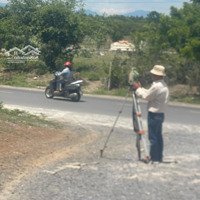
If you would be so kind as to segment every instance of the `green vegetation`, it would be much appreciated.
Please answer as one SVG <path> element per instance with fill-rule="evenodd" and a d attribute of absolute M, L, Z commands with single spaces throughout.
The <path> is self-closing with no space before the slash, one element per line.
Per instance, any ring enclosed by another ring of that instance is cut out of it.
<path fill-rule="evenodd" d="M 22 64 L 18 64 L 8 63 L 2 52 L 0 55 L 0 83 L 12 85 L 33 87 L 46 85 L 46 81 L 42 81 L 41 79 L 30 82 L 29 76 L 41 76 L 61 69 L 65 60 L 71 60 L 82 78 L 88 81 L 101 81 L 103 86 L 95 93 L 107 93 L 112 94 L 124 90 L 128 84 L 128 74 L 133 67 L 138 71 L 140 75 L 139 79 L 145 87 L 150 84 L 149 71 L 154 64 L 163 64 L 166 68 L 168 79 L 168 84 L 172 87 L 179 84 L 197 88 L 188 101 L 192 101 L 196 102 L 200 96 L 200 14 L 200 2 L 197 0 L 191 0 L 190 3 L 184 3 L 183 8 L 172 7 L 169 16 L 152 11 L 146 18 L 140 17 L 110 16 L 94 16 L 85 14 L 79 1 L 73 0 L 10 0 L 8 6 L 0 9 L 0 49 L 9 49 L 15 47 L 21 48 L 29 44 L 40 49 L 41 53 L 40 60 L 36 62 L 26 62 Z M 110 52 L 109 50 L 111 43 L 119 40 L 127 40 L 135 45 L 135 52 Z M 192 95 L 185 94 L 173 98 L 178 99 L 185 99 L 184 97 Z"/>
<path fill-rule="evenodd" d="M 171 96 L 171 100 L 173 101 L 180 102 L 189 103 L 196 104 L 200 104 L 200 99 L 198 95 L 193 95 L 187 96 L 189 95 L 185 95 L 181 96 L 183 95 L 180 95 L 176 96 Z"/>
<path fill-rule="evenodd" d="M 47 86 L 47 85 L 49 81 L 52 76 L 52 75 L 47 74 L 42 76 L 41 75 L 39 80 L 35 74 L 30 73 L 26 73 L 22 72 L 21 73 L 11 72 L 6 72 L 8 73 L 3 73 L 0 77 L 0 84 L 5 85 L 21 87 L 28 87 L 32 88 L 39 87 L 43 87 Z"/>
<path fill-rule="evenodd" d="M 110 90 L 106 90 L 105 88 L 97 89 L 94 93 L 94 94 L 105 95 L 121 96 L 126 96 L 126 95 L 128 91 L 128 87 L 126 88 L 122 88 Z"/>
<path fill-rule="evenodd" d="M 51 121 L 45 119 L 45 116 L 39 116 L 33 115 L 27 112 L 23 111 L 21 111 L 17 109 L 12 110 L 4 108 L 2 102 L 0 102 L 0 120 L 7 121 L 14 123 L 20 123 L 28 125 L 35 126 L 46 127 L 46 126 L 54 128 L 56 127 L 58 128 L 60 127 L 61 129 L 61 124 L 55 123 Z"/>

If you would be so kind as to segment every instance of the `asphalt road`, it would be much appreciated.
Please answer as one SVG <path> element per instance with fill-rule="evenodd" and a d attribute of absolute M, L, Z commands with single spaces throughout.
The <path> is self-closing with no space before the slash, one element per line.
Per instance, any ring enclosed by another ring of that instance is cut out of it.
<path fill-rule="evenodd" d="M 57 98 L 58 99 L 46 99 L 44 95 L 44 91 L 40 90 L 29 90 L 10 88 L 0 87 L 0 100 L 5 104 L 20 106 L 30 107 L 34 108 L 53 109 L 60 111 L 65 111 L 78 113 L 83 114 L 87 113 L 112 116 L 116 116 L 121 108 L 122 105 L 125 98 L 113 98 L 115 97 L 106 98 L 90 96 L 83 96 L 80 102 L 76 103 L 69 101 Z M 186 125 L 200 125 L 200 106 L 189 106 L 185 104 L 179 104 L 181 103 L 173 105 L 169 105 L 166 111 L 166 122 L 175 123 Z M 121 117 L 130 117 L 131 115 L 132 103 L 130 98 L 126 103 Z M 146 103 L 141 102 L 141 107 L 143 115 L 143 118 L 146 118 Z"/>
<path fill-rule="evenodd" d="M 123 99 L 114 98 L 101 98 L 89 96 L 83 96 L 82 101 L 77 103 L 59 99 L 46 99 L 42 91 L 33 91 L 20 89 L 0 88 L 0 99 L 7 107 L 23 109 L 32 112 L 45 114 L 50 118 L 57 119 L 68 124 L 74 130 L 74 134 L 79 134 L 84 135 L 88 142 L 82 144 L 78 144 L 79 149 L 78 153 L 66 158 L 53 163 L 45 165 L 31 173 L 20 176 L 20 179 L 15 181 L 10 189 L 2 192 L 2 197 L 6 200 L 85 200 L 93 199 L 98 200 L 132 200 L 136 199 L 147 200 L 166 200 L 170 199 L 175 200 L 198 200 L 200 196 L 200 122 L 200 108 L 186 105 L 169 105 L 167 109 L 166 118 L 164 125 L 164 139 L 165 143 L 164 160 L 167 162 L 160 164 L 149 164 L 147 165 L 137 161 L 137 153 L 135 147 L 135 138 L 132 131 L 131 116 L 131 98 L 126 104 L 106 149 L 103 158 L 99 158 L 99 151 L 104 143 L 110 129 L 123 103 Z M 146 104 L 142 102 L 141 104 L 144 122 L 146 122 Z"/>

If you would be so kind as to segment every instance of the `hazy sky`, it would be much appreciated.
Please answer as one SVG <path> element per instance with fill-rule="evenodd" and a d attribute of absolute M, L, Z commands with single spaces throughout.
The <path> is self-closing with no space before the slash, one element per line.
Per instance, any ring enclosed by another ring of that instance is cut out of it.
<path fill-rule="evenodd" d="M 134 11 L 136 10 L 155 11 L 168 14 L 170 10 L 170 7 L 173 6 L 179 8 L 183 7 L 183 2 L 190 2 L 190 0 L 82 0 L 85 5 L 85 8 L 94 11 L 102 13 L 113 14 L 121 14 Z M 0 2 L 8 2 L 5 0 L 0 0 Z"/>
<path fill-rule="evenodd" d="M 188 0 L 82 0 L 85 4 L 86 8 L 91 10 L 110 14 L 121 14 L 134 11 L 136 10 L 155 11 L 162 13 L 169 13 L 171 5 L 172 6 L 179 8 L 183 6 L 183 2 L 191 2 Z"/>

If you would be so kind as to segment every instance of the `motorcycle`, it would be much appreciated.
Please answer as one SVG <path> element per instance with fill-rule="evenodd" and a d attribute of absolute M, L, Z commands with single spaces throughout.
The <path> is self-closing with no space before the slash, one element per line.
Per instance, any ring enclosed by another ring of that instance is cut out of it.
<path fill-rule="evenodd" d="M 47 86 L 45 90 L 45 94 L 46 98 L 53 98 L 54 96 L 67 98 L 72 100 L 72 101 L 76 102 L 80 101 L 82 94 L 83 94 L 81 88 L 81 83 L 83 83 L 83 80 L 79 80 L 73 81 L 69 83 L 62 83 L 63 86 L 61 90 L 59 90 L 58 85 L 59 84 L 57 84 L 60 79 L 59 72 L 56 72 L 54 75 L 54 79 L 50 81 L 49 85 Z"/>

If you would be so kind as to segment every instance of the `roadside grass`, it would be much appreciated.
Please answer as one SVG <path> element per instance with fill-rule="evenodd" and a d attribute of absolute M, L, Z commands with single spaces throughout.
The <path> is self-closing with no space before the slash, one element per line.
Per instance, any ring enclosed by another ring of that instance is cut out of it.
<path fill-rule="evenodd" d="M 75 70 L 80 73 L 82 77 L 87 79 L 90 81 L 95 81 L 100 80 L 108 76 L 108 73 L 111 60 L 112 62 L 113 56 L 112 54 L 108 54 L 110 55 L 103 56 L 103 57 L 99 55 L 94 55 L 91 57 L 80 57 L 82 56 L 76 57 L 74 58 L 74 62 Z"/>
<path fill-rule="evenodd" d="M 189 103 L 196 104 L 200 104 L 200 96 L 198 95 L 182 95 L 178 96 L 172 96 L 171 95 L 170 100 L 176 102 Z"/>
<path fill-rule="evenodd" d="M 57 128 L 61 128 L 63 127 L 61 123 L 57 123 L 49 120 L 47 120 L 45 116 L 41 114 L 40 116 L 34 115 L 29 113 L 25 111 L 23 111 L 16 109 L 12 110 L 5 108 L 4 107 L 2 102 L 0 102 L 0 120 L 4 121 L 8 121 L 15 124 L 22 124 L 26 125 L 42 127 Z"/>
<path fill-rule="evenodd" d="M 92 94 L 103 95 L 109 95 L 116 96 L 120 96 L 122 97 L 127 95 L 128 89 L 129 88 L 122 88 L 109 90 L 105 88 L 100 88 L 92 92 Z"/>
<path fill-rule="evenodd" d="M 50 80 L 50 76 L 53 76 L 49 74 L 48 74 L 41 76 L 37 76 L 34 74 L 20 73 L 16 73 L 12 72 L 14 73 L 5 73 L 0 76 L 0 84 L 5 85 L 20 87 L 28 87 L 32 88 L 39 87 L 43 87 L 47 85 Z"/>

